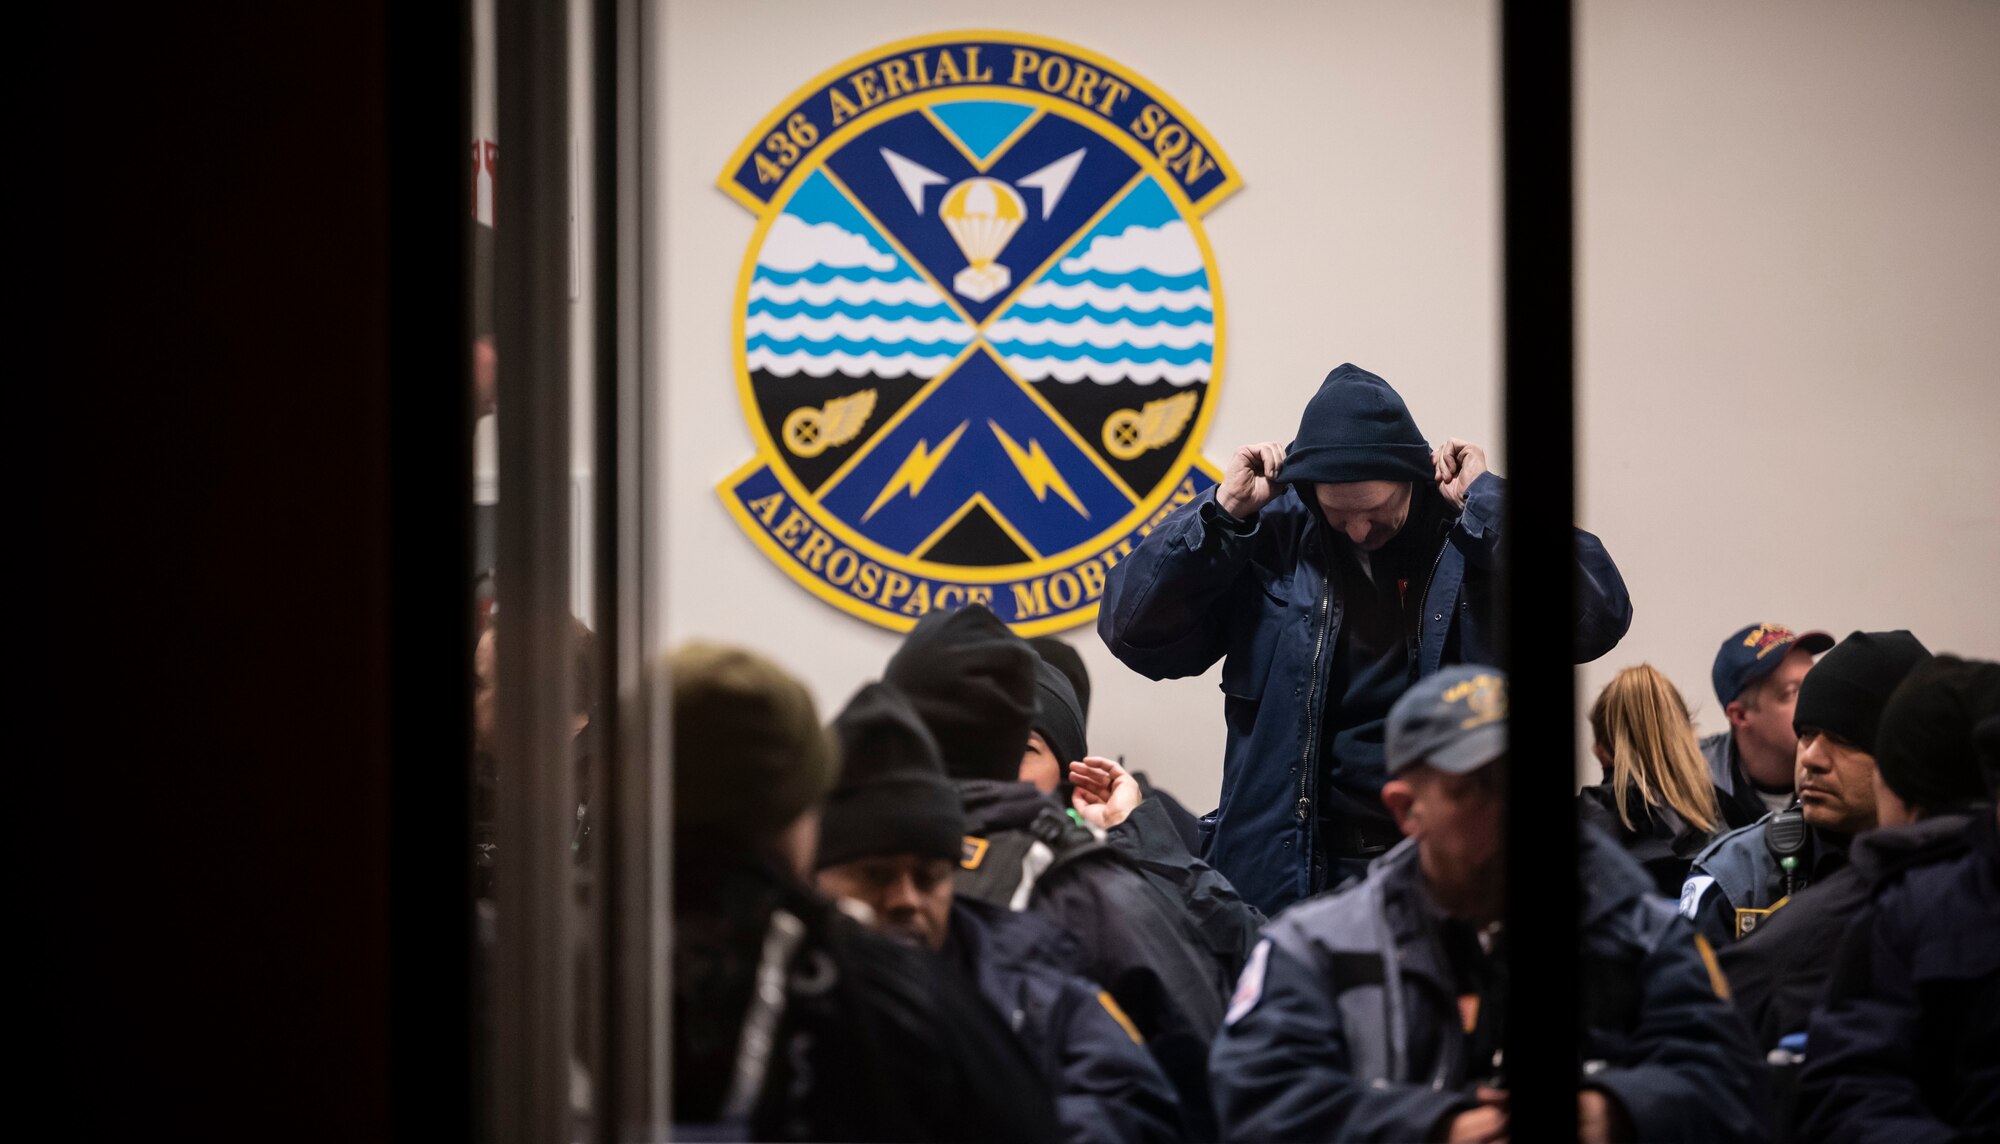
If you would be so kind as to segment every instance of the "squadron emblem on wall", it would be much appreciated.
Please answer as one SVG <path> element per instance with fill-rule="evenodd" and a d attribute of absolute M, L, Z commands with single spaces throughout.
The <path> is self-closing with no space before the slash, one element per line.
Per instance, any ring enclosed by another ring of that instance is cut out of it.
<path fill-rule="evenodd" d="M 799 582 L 837 607 L 887 627 L 905 630 L 929 609 L 981 601 L 1026 635 L 1091 619 L 1111 570 L 1150 528 L 1219 478 L 1198 452 L 1219 387 L 1223 344 L 1223 296 L 1199 217 L 1241 184 L 1233 168 L 1200 126 L 1167 97 L 1121 66 L 1067 44 L 1001 32 L 933 36 L 886 46 L 835 68 L 796 93 L 751 134 L 720 179 L 723 189 L 760 217 L 740 277 L 735 314 L 736 381 L 759 454 L 719 485 L 725 503 L 753 540 Z"/>

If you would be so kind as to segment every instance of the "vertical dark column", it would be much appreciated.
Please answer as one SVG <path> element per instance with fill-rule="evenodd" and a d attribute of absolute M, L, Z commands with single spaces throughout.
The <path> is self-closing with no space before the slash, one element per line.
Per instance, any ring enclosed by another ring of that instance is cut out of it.
<path fill-rule="evenodd" d="M 471 1140 L 472 1100 L 471 688 L 472 608 L 470 583 L 472 447 L 469 178 L 464 153 L 470 134 L 469 14 L 463 4 L 396 6 L 388 9 L 387 50 L 389 392 L 390 654 L 387 663 L 391 716 L 389 879 L 391 898 L 391 1083 L 398 1137 L 443 1142 Z"/>
<path fill-rule="evenodd" d="M 503 0 L 496 4 L 497 133 L 503 156 L 495 188 L 497 419 L 500 465 L 497 539 L 496 730 L 498 753 L 495 880 L 498 935 L 494 946 L 492 1128 L 498 1142 L 564 1140 L 573 1135 L 569 1093 L 575 1033 L 573 974 L 576 916 L 570 843 L 576 807 L 571 749 L 575 694 L 570 584 L 571 466 L 568 12 L 566 4 Z"/>
<path fill-rule="evenodd" d="M 1578 1065 L 1576 1009 L 1578 899 L 1573 743 L 1576 710 L 1572 659 L 1574 455 L 1572 16 L 1570 4 L 1544 0 L 1503 0 L 1501 6 L 1504 412 L 1508 472 L 1506 656 L 1511 688 L 1511 759 L 1508 920 L 1512 995 L 1505 1042 L 1505 1071 L 1511 1090 L 1511 1139 L 1528 1141 L 1574 1140 Z"/>

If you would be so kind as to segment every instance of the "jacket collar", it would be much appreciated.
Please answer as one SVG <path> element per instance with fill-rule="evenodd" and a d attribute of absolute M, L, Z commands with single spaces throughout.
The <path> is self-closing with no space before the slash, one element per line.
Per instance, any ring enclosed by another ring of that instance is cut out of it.
<path fill-rule="evenodd" d="M 1060 809 L 1052 798 L 1039 792 L 1032 784 L 1018 781 L 1008 782 L 981 779 L 960 781 L 956 784 L 962 799 L 967 822 L 967 832 L 981 837 L 989 833 L 1027 827 L 1047 808 Z"/>
<path fill-rule="evenodd" d="M 1393 943 L 1401 974 L 1425 979 L 1448 996 L 1452 991 L 1452 976 L 1441 940 L 1441 929 L 1448 918 L 1436 905 L 1423 881 L 1416 840 L 1407 838 L 1371 863 L 1366 878 L 1376 883 L 1384 924 Z"/>
<path fill-rule="evenodd" d="M 1851 863 L 1866 882 L 1873 884 L 1903 868 L 1960 852 L 1966 848 L 1972 811 L 1956 811 L 1934 815 L 1904 826 L 1882 828 L 1856 836 L 1848 851 Z"/>

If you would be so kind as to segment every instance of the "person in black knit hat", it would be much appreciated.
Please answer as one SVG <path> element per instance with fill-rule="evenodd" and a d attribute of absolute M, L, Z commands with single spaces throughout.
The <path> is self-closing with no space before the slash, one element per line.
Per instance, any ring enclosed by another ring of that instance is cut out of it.
<path fill-rule="evenodd" d="M 936 742 L 904 696 L 886 684 L 873 683 L 861 689 L 833 723 L 841 758 L 841 778 L 824 811 L 817 881 L 822 892 L 863 909 L 879 932 L 942 955 L 972 981 L 998 1013 L 1010 1016 L 1015 1034 L 1057 1097 L 1058 1115 L 1066 1141 L 1160 1141 L 1178 1139 L 1182 1129 L 1177 1097 L 1157 1065 L 1128 1031 L 1130 1021 L 1101 988 L 1075 974 L 1075 940 L 1041 917 L 954 895 L 953 873 L 961 856 L 963 821 L 957 790 L 943 773 Z"/>
<path fill-rule="evenodd" d="M 1984 797 L 1971 746 L 1971 716 L 1983 675 L 1986 704 L 2000 697 L 2000 680 L 1952 657 L 1929 657 L 1908 633 L 1857 633 L 1837 649 L 1831 694 L 1817 689 L 1810 674 L 1800 696 L 1804 712 L 1819 722 L 1801 725 L 1803 780 L 1828 793 L 1814 801 L 1819 813 L 1836 825 L 1813 824 L 1814 839 L 1836 838 L 1858 801 L 1870 806 L 1868 824 L 1852 829 L 1846 864 L 1790 898 L 1749 936 L 1721 951 L 1719 961 L 1732 982 L 1735 1002 L 1767 1051 L 1785 1037 L 1801 1034 L 1834 969 L 1833 951 L 1876 887 L 1896 872 L 1961 848 L 1970 804 Z M 1911 803 L 1894 793 L 1898 786 L 1923 795 Z M 1866 737 L 1866 752 L 1845 736 Z M 1902 664 L 1901 681 L 1882 691 Z"/>
<path fill-rule="evenodd" d="M 1977 762 L 1976 728 L 1983 719 L 2000 717 L 2000 664 L 1942 655 L 1918 664 L 1896 689 L 1882 713 L 1876 737 L 1876 801 L 1882 825 L 1901 825 L 1931 815 L 1989 801 L 1985 778 Z"/>
<path fill-rule="evenodd" d="M 822 815 L 817 866 L 821 872 L 864 856 L 884 853 L 901 854 L 941 864 L 946 882 L 961 856 L 964 820 L 958 792 L 942 772 L 937 744 L 905 697 L 885 683 L 863 686 L 836 719 L 832 729 L 838 743 L 841 772 Z"/>
<path fill-rule="evenodd" d="M 1086 765 L 1091 680 L 1080 656 L 1072 646 L 1052 637 L 1037 637 L 1027 641 L 1044 663 L 1067 680 L 1074 696 L 1073 712 L 1058 686 L 1043 681 L 1047 678 L 1038 667 L 1035 722 L 1028 752 L 1023 759 L 1021 779 L 1055 795 L 1061 803 L 1074 808 L 1075 817 L 1106 828 L 1123 819 L 1124 808 L 1109 820 L 1103 816 L 1110 782 L 1125 774 L 1121 761 L 1090 756 Z M 1137 797 L 1156 804 L 1187 857 L 1171 859 L 1177 866 L 1210 869 L 1196 857 L 1201 851 L 1200 821 L 1172 794 L 1154 785 L 1145 771 L 1128 772 Z M 1084 800 L 1077 800 L 1074 774 L 1079 766 L 1088 777 L 1104 779 L 1104 789 L 1087 788 Z M 1067 747 L 1057 746 L 1057 739 L 1075 744 Z M 1072 721 L 1075 725 L 1074 736 L 1066 729 Z"/>
<path fill-rule="evenodd" d="M 1799 739 L 1796 761 L 1798 799 L 1792 807 L 1720 836 L 1697 855 L 1682 890 L 1680 909 L 1718 949 L 1752 931 L 1789 897 L 1845 866 L 1851 837 L 1876 826 L 1874 740 L 1881 713 L 1896 685 L 1930 653 L 1909 631 L 1854 632 L 1822 657 L 1801 682 L 1793 715 Z"/>
<path fill-rule="evenodd" d="M 1027 642 L 1038 656 L 1062 673 L 1069 682 L 1076 697 L 1080 711 L 1086 724 L 1089 716 L 1092 690 L 1089 673 L 1079 652 L 1067 642 L 1052 636 L 1031 637 Z"/>
<path fill-rule="evenodd" d="M 1073 796 L 1068 774 L 1070 764 L 1085 758 L 1087 751 L 1082 710 L 1068 679 L 1058 668 L 1038 658 L 1035 665 L 1035 700 L 1027 748 L 1020 762 L 1018 778 L 1046 794 L 1054 794 L 1064 807 L 1071 805 Z"/>
<path fill-rule="evenodd" d="M 2000 819 L 1983 801 L 1981 771 L 1992 767 L 2000 744 L 2000 664 L 1941 656 L 1912 669 L 1880 716 L 1876 744 L 1884 822 L 1915 812 L 1914 825 L 1887 828 L 1857 840 L 1856 867 L 1890 835 L 1901 843 L 1869 880 L 1869 894 L 1835 952 L 1829 981 L 1810 1017 L 1805 1064 L 1799 1078 L 1800 1140 L 2000 1139 L 2000 886 Z"/>
<path fill-rule="evenodd" d="M 944 770 L 956 783 L 965 814 L 966 848 L 955 876 L 955 895 L 1041 916 L 1076 936 L 1083 976 L 1102 984 L 1131 1020 L 1177 1091 L 1191 1130 L 1205 1139 L 1216 1134 L 1207 1101 L 1206 1045 L 1220 1023 L 1228 983 L 1222 966 L 1201 947 L 1201 936 L 1177 899 L 1154 885 L 1128 858 L 1075 822 L 1055 800 L 1018 777 L 1034 719 L 1037 656 L 989 610 L 976 604 L 952 612 L 931 611 L 917 623 L 885 668 L 884 681 L 902 691 L 940 746 Z"/>
<path fill-rule="evenodd" d="M 1021 638 L 1013 634 L 989 609 L 976 605 L 960 609 L 927 613 L 906 636 L 885 667 L 883 681 L 903 692 L 938 743 L 946 772 L 954 779 L 1012 781 L 1017 777 L 1022 750 L 1027 741 L 1033 715 L 1035 654 Z"/>

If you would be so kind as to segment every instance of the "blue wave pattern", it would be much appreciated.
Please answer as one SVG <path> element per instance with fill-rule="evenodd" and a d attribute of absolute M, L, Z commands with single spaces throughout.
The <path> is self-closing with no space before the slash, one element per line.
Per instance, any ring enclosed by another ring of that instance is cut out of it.
<path fill-rule="evenodd" d="M 963 350 L 968 343 L 947 341 L 891 340 L 841 337 L 782 339 L 757 333 L 746 338 L 746 348 L 753 350 L 763 350 L 777 356 L 804 354 L 819 356 L 838 355 L 857 357 L 871 353 L 885 359 L 904 354 L 925 358 L 952 358 Z"/>
<path fill-rule="evenodd" d="M 744 354 L 750 369 L 780 378 L 804 374 L 821 379 L 837 372 L 847 377 L 934 376 L 972 343 L 973 332 L 929 281 L 908 264 L 825 176 L 816 172 L 802 185 L 767 232 L 752 275 L 745 317 Z"/>
<path fill-rule="evenodd" d="M 995 351 L 1006 358 L 1025 357 L 1063 362 L 1133 363 L 1135 359 L 1143 359 L 1144 363 L 1183 366 L 1211 361 L 1212 346 L 1204 344 L 1181 348 L 1163 346 L 1140 348 L 1122 344 L 1104 347 L 1083 343 L 1073 346 L 1050 343 L 1029 343 L 1009 341 L 992 342 Z"/>
<path fill-rule="evenodd" d="M 987 327 L 986 336 L 1016 375 L 1033 382 L 1164 382 L 1178 388 L 1210 379 L 1216 334 L 1214 298 L 1200 247 L 1175 205 L 1153 179 L 1144 179 L 1025 290 L 1014 306 Z"/>

